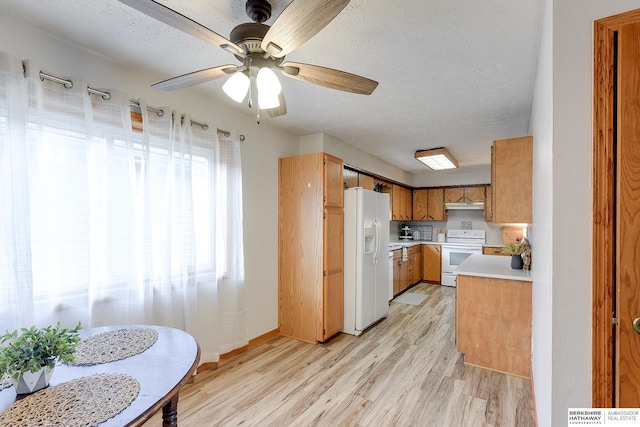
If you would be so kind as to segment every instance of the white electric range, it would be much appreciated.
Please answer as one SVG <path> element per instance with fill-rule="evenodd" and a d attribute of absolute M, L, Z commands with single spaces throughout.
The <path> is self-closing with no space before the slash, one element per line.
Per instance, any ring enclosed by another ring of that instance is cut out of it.
<path fill-rule="evenodd" d="M 456 280 L 455 268 L 471 255 L 476 254 L 482 254 L 482 248 L 485 242 L 485 230 L 447 230 L 446 242 L 442 244 L 442 257 L 441 284 L 447 286 L 456 286 Z"/>

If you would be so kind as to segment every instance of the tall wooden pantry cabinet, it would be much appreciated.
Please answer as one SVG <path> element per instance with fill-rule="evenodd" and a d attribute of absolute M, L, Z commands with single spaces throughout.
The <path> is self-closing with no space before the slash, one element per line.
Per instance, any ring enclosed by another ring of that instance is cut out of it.
<path fill-rule="evenodd" d="M 323 342 L 343 329 L 344 314 L 343 265 L 344 214 L 343 209 L 343 161 L 323 152 L 279 159 L 279 330 L 282 335 L 312 343 Z"/>

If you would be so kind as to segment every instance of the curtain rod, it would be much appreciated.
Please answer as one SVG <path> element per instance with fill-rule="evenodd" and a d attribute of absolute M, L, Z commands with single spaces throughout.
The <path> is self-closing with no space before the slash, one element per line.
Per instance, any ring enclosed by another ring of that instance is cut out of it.
<path fill-rule="evenodd" d="M 46 79 L 63 85 L 65 88 L 70 89 L 73 87 L 73 82 L 70 80 L 51 75 L 40 71 L 39 76 L 42 81 Z M 90 87 L 86 87 L 89 94 L 97 95 L 101 96 L 105 100 L 110 100 L 111 96 L 109 92 L 98 90 Z M 148 106 L 147 110 L 156 114 L 161 118 L 164 114 L 163 110 Z M 191 120 L 191 125 L 200 126 L 203 130 L 207 130 L 209 128 L 208 124 Z M 229 137 L 230 133 L 229 131 L 217 128 L 217 132 L 222 133 L 225 137 Z M 139 101 L 130 98 L 129 103 L 134 106 L 140 107 Z M 244 141 L 245 139 L 244 135 L 240 135 L 240 140 Z M 24 64 L 23 69 L 24 71 Z"/>

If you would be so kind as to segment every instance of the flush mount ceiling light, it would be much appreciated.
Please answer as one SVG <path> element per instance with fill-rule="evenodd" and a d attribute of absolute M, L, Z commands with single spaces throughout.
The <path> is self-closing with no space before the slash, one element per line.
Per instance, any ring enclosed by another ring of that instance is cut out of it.
<path fill-rule="evenodd" d="M 434 149 L 415 151 L 415 158 L 429 167 L 434 170 L 441 170 L 458 168 L 458 163 L 454 157 L 444 148 L 438 148 Z"/>

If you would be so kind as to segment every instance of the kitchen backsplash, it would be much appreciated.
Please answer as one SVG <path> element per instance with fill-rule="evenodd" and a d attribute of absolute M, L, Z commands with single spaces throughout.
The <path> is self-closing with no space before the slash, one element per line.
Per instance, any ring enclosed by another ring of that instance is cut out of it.
<path fill-rule="evenodd" d="M 486 230 L 486 244 L 492 244 L 501 245 L 501 231 L 502 225 L 498 225 L 484 221 L 484 211 L 480 210 L 450 210 L 448 213 L 448 220 L 445 222 L 399 221 L 392 221 L 390 224 L 390 241 L 398 241 L 401 234 L 401 229 L 404 225 L 408 225 L 412 230 L 419 226 L 427 224 L 432 226 L 433 231 L 432 236 L 432 241 L 437 241 L 437 230 L 442 229 L 463 229 L 469 226 L 469 222 L 472 229 Z"/>

